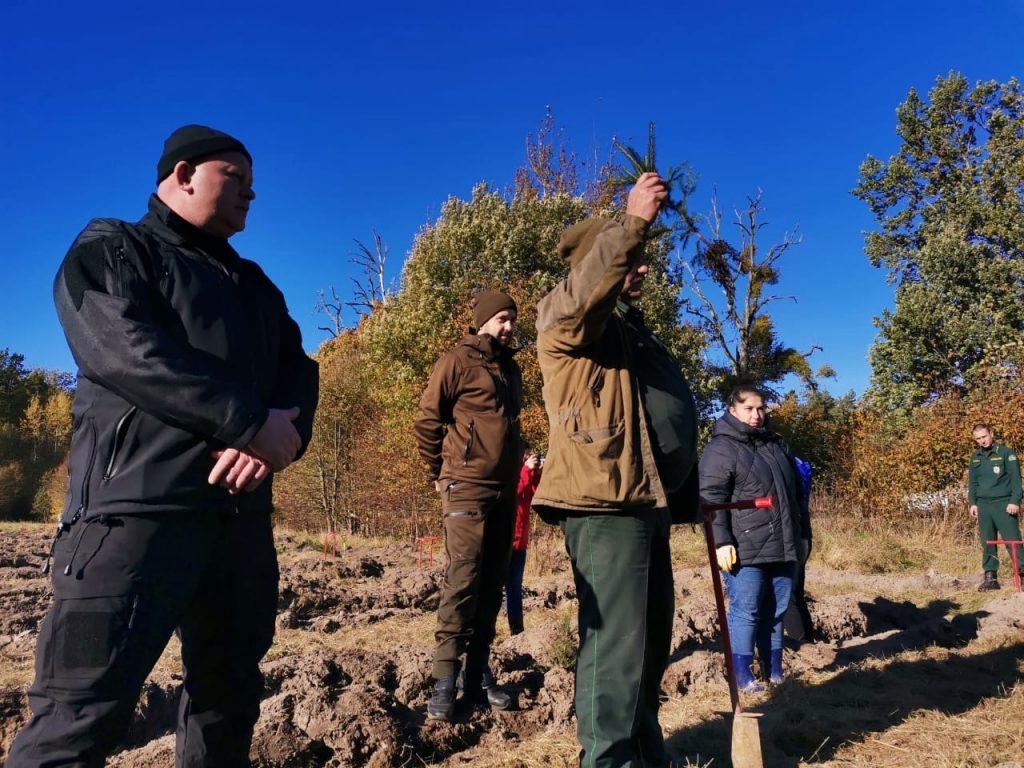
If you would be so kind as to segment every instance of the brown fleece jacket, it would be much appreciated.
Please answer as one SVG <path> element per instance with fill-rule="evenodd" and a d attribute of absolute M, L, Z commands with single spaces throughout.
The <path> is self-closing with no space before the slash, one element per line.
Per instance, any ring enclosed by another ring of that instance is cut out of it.
<path fill-rule="evenodd" d="M 430 480 L 458 480 L 491 487 L 516 486 L 520 464 L 520 441 L 521 373 L 509 350 L 487 335 L 468 334 L 436 363 L 421 399 L 414 429 L 419 451 L 427 465 Z"/>

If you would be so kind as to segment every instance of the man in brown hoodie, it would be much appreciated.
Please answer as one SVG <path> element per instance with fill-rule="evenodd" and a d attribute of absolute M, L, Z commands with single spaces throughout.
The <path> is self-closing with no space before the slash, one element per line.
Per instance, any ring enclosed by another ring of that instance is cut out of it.
<path fill-rule="evenodd" d="M 450 720 L 455 713 L 456 685 L 462 653 L 466 656 L 463 678 L 464 698 L 500 709 L 510 708 L 511 698 L 498 688 L 487 664 L 511 551 L 520 460 L 521 373 L 509 345 L 517 311 L 514 300 L 499 291 L 484 291 L 477 294 L 472 318 L 476 327 L 436 363 L 423 396 L 414 430 L 420 453 L 428 467 L 430 480 L 441 495 L 448 566 L 443 584 L 435 636 L 437 642 L 432 673 L 436 683 L 426 712 L 431 719 Z"/>
<path fill-rule="evenodd" d="M 647 327 L 637 306 L 648 269 L 644 260 L 644 236 L 667 196 L 666 186 L 657 174 L 642 174 L 628 196 L 625 214 L 615 219 L 589 219 L 564 232 L 558 250 L 569 265 L 569 274 L 538 304 L 538 357 L 544 381 L 543 395 L 550 424 L 548 457 L 532 506 L 544 520 L 560 524 L 572 563 L 579 607 L 580 642 L 577 659 L 575 701 L 581 765 L 587 768 L 669 764 L 658 720 L 660 682 L 669 658 L 674 599 L 669 543 L 670 523 L 697 519 L 696 407 L 676 358 Z"/>

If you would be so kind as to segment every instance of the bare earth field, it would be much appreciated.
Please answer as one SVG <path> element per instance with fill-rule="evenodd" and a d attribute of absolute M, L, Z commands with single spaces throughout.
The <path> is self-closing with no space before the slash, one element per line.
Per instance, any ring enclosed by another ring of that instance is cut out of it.
<path fill-rule="evenodd" d="M 443 555 L 419 566 L 411 544 L 349 541 L 335 557 L 323 558 L 316 541 L 280 532 L 281 585 L 277 641 L 263 664 L 267 686 L 251 754 L 256 765 L 267 768 L 318 766 L 570 766 L 576 762 L 571 673 L 575 610 L 570 570 L 556 538 L 543 535 L 531 550 L 526 582 L 526 633 L 510 639 L 501 618 L 492 663 L 497 676 L 518 701 L 514 712 L 460 711 L 455 724 L 425 721 L 433 627 Z M 820 642 L 786 653 L 788 681 L 749 702 L 759 712 L 766 765 L 793 768 L 801 765 L 1024 768 L 1024 597 L 1009 590 L 978 595 L 975 578 L 931 568 L 918 572 L 860 574 L 835 570 L 813 557 L 808 569 L 808 590 Z M 665 677 L 662 719 L 670 749 L 680 766 L 728 766 L 728 699 L 708 568 L 700 563 L 700 539 L 685 527 L 674 534 L 676 614 L 671 665 Z M 26 690 L 31 679 L 36 632 L 50 598 L 49 581 L 39 573 L 49 542 L 49 526 L 0 527 L 0 763 L 27 713 Z M 147 683 L 128 742 L 109 764 L 123 768 L 165 768 L 173 764 L 173 730 L 180 679 L 176 647 L 172 644 Z"/>

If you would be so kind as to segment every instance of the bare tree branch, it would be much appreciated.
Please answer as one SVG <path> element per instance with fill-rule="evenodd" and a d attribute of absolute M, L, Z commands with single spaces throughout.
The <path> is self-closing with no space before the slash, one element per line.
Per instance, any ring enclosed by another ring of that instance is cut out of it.
<path fill-rule="evenodd" d="M 344 304 L 338 295 L 333 285 L 329 285 L 330 301 L 323 290 L 318 291 L 318 299 L 314 312 L 326 314 L 331 324 L 330 326 L 318 326 L 318 330 L 322 330 L 336 338 L 341 335 L 345 325 L 342 320 L 342 315 Z"/>
<path fill-rule="evenodd" d="M 357 252 L 351 255 L 350 261 L 361 269 L 362 273 L 360 277 L 352 279 L 354 300 L 345 303 L 360 315 L 369 314 L 376 305 L 386 300 L 385 269 L 388 252 L 388 248 L 377 231 L 371 228 L 373 243 L 372 249 L 358 239 L 353 240 L 357 246 Z"/>

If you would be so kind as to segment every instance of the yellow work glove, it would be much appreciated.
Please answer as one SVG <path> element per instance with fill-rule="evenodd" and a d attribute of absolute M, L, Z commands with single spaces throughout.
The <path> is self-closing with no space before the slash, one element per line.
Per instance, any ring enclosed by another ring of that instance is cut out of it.
<path fill-rule="evenodd" d="M 731 573 L 737 562 L 737 555 L 735 546 L 731 545 L 725 545 L 717 548 L 716 555 L 718 564 L 721 570 Z"/>

